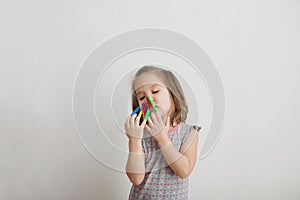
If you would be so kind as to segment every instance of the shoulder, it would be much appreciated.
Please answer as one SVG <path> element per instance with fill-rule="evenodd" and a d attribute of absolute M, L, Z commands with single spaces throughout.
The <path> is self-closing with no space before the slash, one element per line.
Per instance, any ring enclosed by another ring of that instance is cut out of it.
<path fill-rule="evenodd" d="M 181 123 L 181 124 L 180 128 L 181 126 L 182 137 L 183 135 L 182 139 L 182 143 L 184 143 L 189 136 L 194 135 L 199 132 L 202 127 L 198 125 L 186 123 Z"/>
<path fill-rule="evenodd" d="M 181 128 L 186 132 L 190 132 L 192 129 L 196 129 L 199 133 L 199 131 L 202 127 L 198 125 L 187 123 L 184 122 L 180 123 Z"/>

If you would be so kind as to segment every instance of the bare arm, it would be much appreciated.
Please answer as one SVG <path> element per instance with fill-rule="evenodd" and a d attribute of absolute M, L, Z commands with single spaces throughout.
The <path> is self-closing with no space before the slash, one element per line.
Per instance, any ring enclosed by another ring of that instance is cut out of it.
<path fill-rule="evenodd" d="M 162 153 L 164 156 L 167 162 L 172 169 L 176 174 L 182 178 L 185 178 L 189 176 L 195 166 L 197 154 L 198 138 L 198 132 L 196 129 L 192 128 L 191 133 L 187 139 L 182 145 L 180 151 L 178 151 L 168 137 L 162 137 L 157 140 L 157 141 Z M 167 134 L 162 134 L 165 135 Z"/>
<path fill-rule="evenodd" d="M 129 148 L 128 159 L 126 165 L 126 173 L 130 180 L 133 184 L 137 185 L 141 184 L 144 178 L 145 174 L 145 154 L 143 150 L 142 143 L 143 134 L 143 130 L 146 124 L 145 120 L 140 126 L 139 123 L 140 117 L 135 114 L 133 116 L 129 116 L 126 121 L 125 124 L 125 128 L 126 134 L 129 140 Z"/>
<path fill-rule="evenodd" d="M 133 184 L 137 185 L 141 184 L 144 178 L 145 174 L 145 154 L 142 147 L 141 140 L 142 139 L 130 139 L 129 142 L 129 151 L 128 158 L 126 166 L 126 173 L 128 177 Z"/>

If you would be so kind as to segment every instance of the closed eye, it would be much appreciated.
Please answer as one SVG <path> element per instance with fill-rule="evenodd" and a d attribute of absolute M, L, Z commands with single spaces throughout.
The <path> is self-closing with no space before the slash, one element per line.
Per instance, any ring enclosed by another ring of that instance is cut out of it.
<path fill-rule="evenodd" d="M 159 92 L 159 90 L 155 90 L 157 91 L 154 91 L 151 93 L 155 94 Z M 141 101 L 146 97 L 144 96 L 140 98 L 140 102 Z"/>

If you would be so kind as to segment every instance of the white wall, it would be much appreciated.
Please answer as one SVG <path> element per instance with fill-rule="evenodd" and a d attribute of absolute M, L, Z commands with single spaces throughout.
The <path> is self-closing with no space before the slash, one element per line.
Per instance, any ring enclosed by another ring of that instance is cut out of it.
<path fill-rule="evenodd" d="M 299 145 L 300 139 L 298 126 L 300 117 L 299 95 L 300 57 L 300 18 L 299 11 L 300 5 L 298 1 L 191 1 L 121 1 L 117 2 L 83 1 L 9 1 L 1 0 L 0 5 L 0 153 L 0 199 L 127 199 L 130 184 L 125 174 L 111 169 L 101 164 L 88 153 L 79 140 L 73 120 L 71 99 L 73 84 L 80 66 L 89 53 L 108 38 L 121 32 L 142 27 L 159 27 L 178 31 L 190 37 L 204 48 L 215 64 L 222 78 L 226 94 L 226 119 L 222 136 L 213 152 L 207 158 L 198 161 L 190 178 L 190 199 L 300 199 L 300 152 Z"/>

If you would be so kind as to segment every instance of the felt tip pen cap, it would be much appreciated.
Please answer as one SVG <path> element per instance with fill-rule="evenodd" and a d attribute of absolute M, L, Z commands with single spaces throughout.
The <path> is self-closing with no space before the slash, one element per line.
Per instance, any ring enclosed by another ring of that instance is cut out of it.
<path fill-rule="evenodd" d="M 137 113 L 140 109 L 139 105 L 130 115 L 131 116 Z"/>
<path fill-rule="evenodd" d="M 143 103 L 141 108 L 143 117 L 144 119 L 147 109 L 146 105 Z"/>
<path fill-rule="evenodd" d="M 150 96 L 148 96 L 148 99 L 150 103 L 153 108 L 153 109 L 156 113 L 157 109 L 155 106 L 155 105 Z"/>
<path fill-rule="evenodd" d="M 138 117 L 141 117 L 142 113 L 143 113 L 141 109 L 138 115 Z"/>
<path fill-rule="evenodd" d="M 150 112 L 151 110 L 153 113 L 153 108 L 150 103 L 148 99 L 148 96 L 146 97 L 147 99 L 146 100 L 148 108 L 150 108 Z"/>
<path fill-rule="evenodd" d="M 147 121 L 150 113 L 150 109 L 148 108 L 146 113 L 144 121 Z"/>

